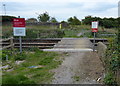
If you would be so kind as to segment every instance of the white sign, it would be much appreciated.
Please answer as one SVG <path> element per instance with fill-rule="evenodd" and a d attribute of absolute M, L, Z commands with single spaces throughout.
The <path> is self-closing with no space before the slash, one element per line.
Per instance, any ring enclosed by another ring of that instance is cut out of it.
<path fill-rule="evenodd" d="M 98 28 L 98 21 L 94 21 L 93 23 L 92 21 L 92 28 Z"/>
<path fill-rule="evenodd" d="M 14 31 L 14 36 L 26 36 L 25 32 L 26 34 L 25 30 L 26 31 L 24 27 L 14 27 L 13 30 L 14 30 L 13 33 Z"/>

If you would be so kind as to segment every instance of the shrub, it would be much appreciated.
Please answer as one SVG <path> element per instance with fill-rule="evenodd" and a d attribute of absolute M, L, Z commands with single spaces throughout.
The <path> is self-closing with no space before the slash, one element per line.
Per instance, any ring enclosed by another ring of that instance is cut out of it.
<path fill-rule="evenodd" d="M 116 84 L 114 76 L 112 73 L 107 73 L 104 79 L 104 83 L 108 85 L 116 86 Z"/>

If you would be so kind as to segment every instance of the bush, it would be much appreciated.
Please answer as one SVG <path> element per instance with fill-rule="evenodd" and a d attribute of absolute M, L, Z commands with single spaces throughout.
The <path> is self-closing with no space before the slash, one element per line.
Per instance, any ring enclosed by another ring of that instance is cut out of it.
<path fill-rule="evenodd" d="M 104 83 L 108 85 L 116 86 L 115 78 L 114 77 L 112 73 L 107 73 L 104 79 Z"/>
<path fill-rule="evenodd" d="M 105 66 L 106 72 L 108 72 L 106 75 L 105 79 L 104 80 L 105 84 L 109 84 L 113 86 L 115 86 L 117 82 L 118 85 L 119 81 L 116 81 L 120 79 L 119 78 L 116 74 L 120 68 L 119 52 L 118 50 L 119 50 L 118 44 L 118 40 L 116 39 L 117 37 L 113 40 L 114 41 L 110 40 L 111 43 L 109 45 L 107 51 L 106 49 L 106 54 L 104 62 L 105 62 Z"/>

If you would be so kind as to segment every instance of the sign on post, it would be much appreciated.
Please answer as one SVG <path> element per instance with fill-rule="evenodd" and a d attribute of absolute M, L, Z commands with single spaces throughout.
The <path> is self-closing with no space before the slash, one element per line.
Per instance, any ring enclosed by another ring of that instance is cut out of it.
<path fill-rule="evenodd" d="M 14 18 L 13 21 L 13 30 L 14 36 L 20 36 L 19 38 L 20 44 L 20 53 L 22 53 L 22 40 L 21 36 L 24 36 L 26 35 L 25 28 L 25 19 L 24 18 L 20 18 L 20 15 L 19 18 Z"/>
<path fill-rule="evenodd" d="M 14 18 L 13 21 L 13 30 L 14 36 L 25 36 L 26 35 L 25 26 L 25 19 L 23 18 Z"/>
<path fill-rule="evenodd" d="M 93 50 L 94 52 L 95 50 L 95 33 L 98 32 L 98 21 L 93 21 L 92 24 L 91 29 L 92 27 L 92 32 L 94 32 L 94 38 L 93 45 L 94 43 Z"/>
<path fill-rule="evenodd" d="M 93 21 L 92 24 L 92 32 L 98 32 L 98 21 Z"/>

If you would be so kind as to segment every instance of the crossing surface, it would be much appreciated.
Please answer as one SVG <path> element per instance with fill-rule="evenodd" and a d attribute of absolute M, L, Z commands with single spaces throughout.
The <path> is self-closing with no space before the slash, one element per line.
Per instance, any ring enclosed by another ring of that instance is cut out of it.
<path fill-rule="evenodd" d="M 63 61 L 61 65 L 56 69 L 54 71 L 55 75 L 54 76 L 54 81 L 53 79 L 52 84 L 97 84 L 100 82 L 96 81 L 100 76 L 102 82 L 103 73 L 102 75 L 102 73 L 103 69 L 101 64 L 100 61 L 99 57 L 98 57 L 96 52 L 92 52 L 93 50 L 93 45 L 88 38 L 64 38 L 56 44 L 53 49 L 44 49 L 44 51 L 56 51 L 62 53 L 66 52 L 67 54 L 67 56 L 65 56 Z M 77 77 L 77 81 L 76 79 L 75 77 Z"/>
<path fill-rule="evenodd" d="M 93 51 L 93 45 L 88 38 L 62 38 L 62 40 L 58 42 L 58 43 L 54 45 L 54 48 L 50 49 L 43 49 L 43 51 L 58 51 L 69 52 L 73 52 L 86 51 Z"/>

